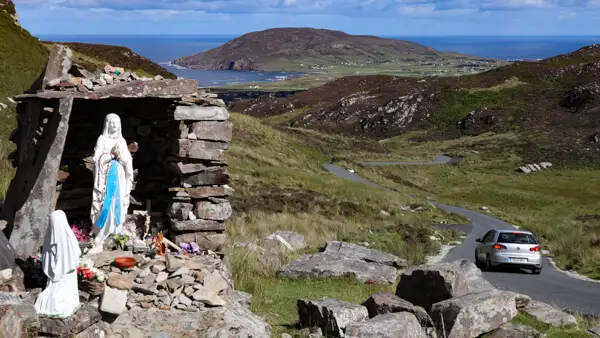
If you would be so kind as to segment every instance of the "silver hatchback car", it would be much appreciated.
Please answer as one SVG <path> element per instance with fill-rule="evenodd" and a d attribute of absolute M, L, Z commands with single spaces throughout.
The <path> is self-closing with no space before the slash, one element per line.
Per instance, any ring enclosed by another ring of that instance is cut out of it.
<path fill-rule="evenodd" d="M 541 252 L 541 248 L 534 234 L 528 231 L 514 230 L 489 230 L 482 238 L 475 239 L 479 243 L 476 248 L 475 253 L 475 264 L 485 270 L 491 270 L 495 267 L 500 266 L 510 266 L 519 268 L 530 269 L 533 274 L 541 274 L 543 257 Z"/>

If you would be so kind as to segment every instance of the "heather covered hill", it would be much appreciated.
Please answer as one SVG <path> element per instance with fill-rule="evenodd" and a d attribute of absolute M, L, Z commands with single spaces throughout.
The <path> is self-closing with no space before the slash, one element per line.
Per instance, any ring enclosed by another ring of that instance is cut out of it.
<path fill-rule="evenodd" d="M 521 138 L 521 151 L 527 160 L 551 159 L 559 164 L 600 166 L 600 152 L 596 143 L 600 140 L 600 56 L 600 44 L 583 48 L 572 53 L 536 62 L 520 62 L 475 75 L 447 78 L 440 77 L 419 79 L 388 76 L 353 76 L 341 78 L 322 86 L 284 98 L 277 98 L 266 95 L 253 100 L 233 103 L 232 110 L 258 116 L 286 114 L 282 125 L 311 128 L 379 139 L 389 138 L 413 130 L 427 130 L 423 139 L 445 139 L 491 132 L 502 133 L 516 130 Z"/>

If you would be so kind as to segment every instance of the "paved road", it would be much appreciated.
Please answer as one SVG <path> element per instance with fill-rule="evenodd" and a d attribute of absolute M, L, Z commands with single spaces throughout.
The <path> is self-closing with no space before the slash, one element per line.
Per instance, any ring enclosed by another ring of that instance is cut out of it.
<path fill-rule="evenodd" d="M 532 299 L 555 305 L 569 311 L 591 316 L 600 317 L 600 283 L 590 282 L 572 278 L 557 270 L 545 259 L 542 274 L 534 275 L 523 269 L 488 272 L 483 273 L 484 277 L 499 289 L 507 290 L 529 295 Z M 443 260 L 452 261 L 462 259 L 474 260 L 474 253 L 476 245 L 475 239 L 480 238 L 489 230 L 493 228 L 506 229 L 514 229 L 512 225 L 488 215 L 458 207 L 435 203 L 440 208 L 446 211 L 462 215 L 472 222 L 472 230 L 462 244 L 452 249 Z M 354 181 L 385 189 L 390 190 L 360 177 L 355 174 L 349 172 L 343 168 L 332 164 L 327 164 L 323 166 L 335 175 Z"/>

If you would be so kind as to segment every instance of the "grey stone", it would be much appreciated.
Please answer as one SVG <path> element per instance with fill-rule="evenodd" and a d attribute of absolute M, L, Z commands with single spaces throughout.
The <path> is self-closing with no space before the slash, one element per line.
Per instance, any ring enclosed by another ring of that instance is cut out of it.
<path fill-rule="evenodd" d="M 423 308 L 428 311 L 433 304 L 455 297 L 459 297 L 467 294 L 469 290 L 467 278 L 457 264 L 451 263 L 441 263 L 429 265 L 420 265 L 410 268 L 402 274 L 396 290 L 397 296 Z"/>
<path fill-rule="evenodd" d="M 574 316 L 556 308 L 548 304 L 532 300 L 523 310 L 525 312 L 532 316 L 539 321 L 549 325 L 557 327 L 562 326 L 577 325 L 577 321 Z"/>
<path fill-rule="evenodd" d="M 170 275 L 170 278 L 181 276 L 185 275 L 189 273 L 189 269 L 187 267 L 183 266 L 179 268 L 174 272 Z"/>
<path fill-rule="evenodd" d="M 184 311 L 191 312 L 199 312 L 199 309 L 197 307 L 191 306 L 189 306 L 182 310 Z"/>
<path fill-rule="evenodd" d="M 172 171 L 177 174 L 188 174 L 195 173 L 203 171 L 208 168 L 206 168 L 206 166 L 200 163 L 185 163 L 179 162 L 177 163 L 171 162 L 169 166 Z"/>
<path fill-rule="evenodd" d="M 171 229 L 175 231 L 193 231 L 197 232 L 216 231 L 225 231 L 225 224 L 222 222 L 200 219 L 193 220 L 188 220 L 184 221 L 172 220 L 171 223 Z"/>
<path fill-rule="evenodd" d="M 34 305 L 24 304 L 20 305 L 0 305 L 0 337 L 13 338 L 19 338 L 23 337 L 30 338 L 37 337 L 39 332 L 40 324 Z"/>
<path fill-rule="evenodd" d="M 186 220 L 189 218 L 189 214 L 193 209 L 193 204 L 189 203 L 176 202 L 172 204 L 171 205 L 167 213 L 169 217 L 175 218 L 179 220 Z"/>
<path fill-rule="evenodd" d="M 200 232 L 192 232 L 188 233 L 173 233 L 172 241 L 176 243 L 183 243 L 196 242 L 202 250 L 211 250 L 217 252 L 219 252 L 223 250 L 227 243 L 227 237 L 226 233 Z"/>
<path fill-rule="evenodd" d="M 15 257 L 25 260 L 30 256 L 36 255 L 38 248 L 42 245 L 44 236 L 46 232 L 48 223 L 48 216 L 54 209 L 54 199 L 56 192 L 56 179 L 61 160 L 67 133 L 69 128 L 69 120 L 73 103 L 73 97 L 59 99 L 59 108 L 50 118 L 44 129 L 43 140 L 38 144 L 39 148 L 33 161 L 19 164 L 17 172 L 8 189 L 4 206 L 4 211 L 10 234 L 10 243 L 15 250 Z"/>
<path fill-rule="evenodd" d="M 390 266 L 377 263 L 369 263 L 363 260 L 351 259 L 343 255 L 325 252 L 320 253 L 304 255 L 292 262 L 282 267 L 278 272 L 279 276 L 289 278 L 302 279 L 330 277 L 340 277 L 348 275 L 354 276 L 355 279 L 363 283 L 372 280 L 381 283 L 393 284 L 396 280 L 397 272 L 396 268 Z"/>
<path fill-rule="evenodd" d="M 82 82 L 83 86 L 87 89 L 89 90 L 93 90 L 94 85 L 92 81 L 89 79 L 83 79 Z"/>
<path fill-rule="evenodd" d="M 163 272 L 159 272 L 155 280 L 155 283 L 159 284 L 167 280 L 169 275 L 168 274 L 167 272 L 161 271 Z"/>
<path fill-rule="evenodd" d="M 468 260 L 457 260 L 450 263 L 453 264 L 458 268 L 458 272 L 466 279 L 467 283 L 467 293 L 476 293 L 496 289 L 485 279 L 484 279 L 481 271 L 472 261 Z"/>
<path fill-rule="evenodd" d="M 510 323 L 506 323 L 490 333 L 486 334 L 485 338 L 537 338 L 542 336 L 539 332 L 532 328 L 524 325 Z"/>
<path fill-rule="evenodd" d="M 176 271 L 182 267 L 183 267 L 184 263 L 186 262 L 178 258 L 171 254 L 167 254 L 165 257 L 166 265 L 166 270 L 171 273 Z"/>
<path fill-rule="evenodd" d="M 132 286 L 132 290 L 138 293 L 141 293 L 147 295 L 156 295 L 158 292 L 155 285 L 135 284 Z"/>
<path fill-rule="evenodd" d="M 282 333 L 281 336 L 281 338 L 293 338 L 290 334 L 286 333 Z"/>
<path fill-rule="evenodd" d="M 21 298 L 18 293 L 10 292 L 0 292 L 0 305 L 18 305 L 23 303 Z"/>
<path fill-rule="evenodd" d="M 211 306 L 225 306 L 227 302 L 216 293 L 206 288 L 202 288 L 193 293 L 191 297 L 194 300 L 199 301 Z"/>
<path fill-rule="evenodd" d="M 227 184 L 229 181 L 229 172 L 227 167 L 212 167 L 202 171 L 195 174 L 190 175 L 182 179 L 182 183 L 185 187 L 186 183 L 189 187 L 196 186 L 219 185 Z"/>
<path fill-rule="evenodd" d="M 306 248 L 305 239 L 303 235 L 295 232 L 289 231 L 277 231 L 264 238 L 265 247 L 271 247 L 280 248 L 284 250 L 292 250 L 290 251 L 300 250 Z"/>
<path fill-rule="evenodd" d="M 69 75 L 69 71 L 72 66 L 72 50 L 64 45 L 55 44 L 50 47 L 50 51 L 44 74 L 43 83 L 47 85 L 51 80 L 59 79 L 64 78 Z"/>
<path fill-rule="evenodd" d="M 156 274 L 160 272 L 165 271 L 167 268 L 165 262 L 159 261 L 158 261 L 154 263 L 153 264 L 151 268 L 152 273 Z"/>
<path fill-rule="evenodd" d="M 40 322 L 40 326 L 39 333 L 42 333 L 46 335 L 64 337 L 76 334 L 84 330 L 88 327 L 93 325 L 101 319 L 101 315 L 97 308 L 88 305 L 79 308 L 72 316 L 65 319 L 55 318 L 40 316 L 39 320 Z"/>
<path fill-rule="evenodd" d="M 336 241 L 328 241 L 324 252 L 340 254 L 350 258 L 359 259 L 368 262 L 373 262 L 385 265 L 387 265 L 399 268 L 403 268 L 407 266 L 407 261 L 391 254 L 367 248 L 351 243 Z"/>
<path fill-rule="evenodd" d="M 179 295 L 177 298 L 179 303 L 184 305 L 188 306 L 192 304 L 192 300 L 187 297 L 183 295 Z"/>
<path fill-rule="evenodd" d="M 299 299 L 297 302 L 297 308 L 299 315 L 299 322 L 302 327 L 310 327 L 315 326 L 320 327 L 325 334 L 330 334 L 336 336 L 344 336 L 344 329 L 350 324 L 357 322 L 368 320 L 368 311 L 364 306 L 330 298 L 325 297 L 317 300 L 307 300 Z"/>
<path fill-rule="evenodd" d="M 105 285 L 100 308 L 100 311 L 116 315 L 123 313 L 126 309 L 126 304 L 128 299 L 127 295 L 128 295 L 127 291 L 123 290 L 114 289 Z"/>
<path fill-rule="evenodd" d="M 511 294 L 515 297 L 516 306 L 519 310 L 523 309 L 527 307 L 531 301 L 531 297 L 530 297 L 526 295 L 516 293 L 508 291 L 504 291 Z"/>
<path fill-rule="evenodd" d="M 252 294 L 237 290 L 233 290 L 232 294 L 231 295 L 232 300 L 237 302 L 243 306 L 248 309 L 250 309 L 252 304 Z"/>
<path fill-rule="evenodd" d="M 419 324 L 419 322 L 413 314 L 406 312 L 390 313 L 377 316 L 364 322 L 352 323 L 346 327 L 345 336 L 349 338 L 427 338 L 427 336 Z"/>
<path fill-rule="evenodd" d="M 227 289 L 229 285 L 228 284 L 226 280 L 216 271 L 211 274 L 205 276 L 203 284 L 205 288 L 206 288 L 213 292 L 218 294 L 218 293 Z"/>
<path fill-rule="evenodd" d="M 425 310 L 421 306 L 416 306 L 407 301 L 400 298 L 389 292 L 379 292 L 374 294 L 365 301 L 364 305 L 367 309 L 369 313 L 369 317 L 372 318 L 382 314 L 402 312 L 410 312 L 415 316 L 422 327 L 431 329 L 434 328 L 434 324 L 432 320 Z"/>
<path fill-rule="evenodd" d="M 229 119 L 230 117 L 229 113 L 226 108 L 222 107 L 200 106 L 178 106 L 175 110 L 174 115 L 174 119 L 178 121 L 179 120 L 206 121 L 224 121 Z"/>
<path fill-rule="evenodd" d="M 435 303 L 431 308 L 430 315 L 435 324 L 438 337 L 456 338 L 473 337 L 477 337 L 482 334 L 491 331 L 512 320 L 518 313 L 516 307 L 514 295 L 496 290 L 492 290 L 479 293 L 465 295 Z"/>
<path fill-rule="evenodd" d="M 194 301 L 193 300 L 192 305 L 198 308 L 203 308 L 207 306 L 202 302 L 198 301 Z"/>
<path fill-rule="evenodd" d="M 202 121 L 193 123 L 191 128 L 192 132 L 196 135 L 197 139 L 204 140 L 227 141 L 231 141 L 232 135 L 233 125 L 231 121 Z"/>
<path fill-rule="evenodd" d="M 229 144 L 225 142 L 212 141 L 194 140 L 188 140 L 188 157 L 194 159 L 206 160 L 215 161 L 222 161 L 225 159 L 224 155 L 229 146 Z"/>
<path fill-rule="evenodd" d="M 121 315 L 106 329 L 106 337 L 120 337 L 125 331 L 131 337 L 158 337 L 158 333 L 162 333 L 161 337 L 228 337 L 238 337 L 271 338 L 272 328 L 261 318 L 240 306 L 234 307 L 204 308 L 198 313 L 159 311 L 136 311 Z"/>
<path fill-rule="evenodd" d="M 195 288 L 191 286 L 188 286 L 184 288 L 183 294 L 185 294 L 187 296 L 191 296 L 196 290 Z"/>

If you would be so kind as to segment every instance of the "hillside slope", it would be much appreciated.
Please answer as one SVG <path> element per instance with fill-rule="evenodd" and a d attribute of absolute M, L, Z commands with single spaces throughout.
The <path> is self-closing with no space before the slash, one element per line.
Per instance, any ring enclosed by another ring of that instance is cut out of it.
<path fill-rule="evenodd" d="M 339 31 L 309 28 L 275 28 L 246 34 L 230 41 L 219 47 L 198 54 L 177 59 L 174 63 L 188 68 L 203 69 L 236 70 L 284 70 L 299 67 L 301 63 L 358 62 L 377 63 L 407 57 L 421 57 L 433 59 L 440 59 L 440 54 L 433 49 L 413 42 L 369 36 L 350 35 Z"/>
<path fill-rule="evenodd" d="M 231 109 L 255 116 L 288 114 L 289 118 L 282 124 L 289 126 L 311 128 L 379 139 L 389 138 L 410 130 L 428 130 L 426 139 L 454 138 L 464 135 L 476 135 L 491 131 L 499 133 L 517 130 L 523 141 L 521 150 L 525 159 L 533 161 L 550 160 L 567 165 L 600 166 L 600 151 L 597 143 L 600 138 L 600 44 L 580 49 L 572 53 L 536 62 L 523 62 L 495 69 L 484 73 L 454 78 L 429 78 L 423 79 L 386 76 L 353 76 L 342 78 L 319 87 L 285 98 L 263 96 L 253 100 L 235 103 Z"/>

